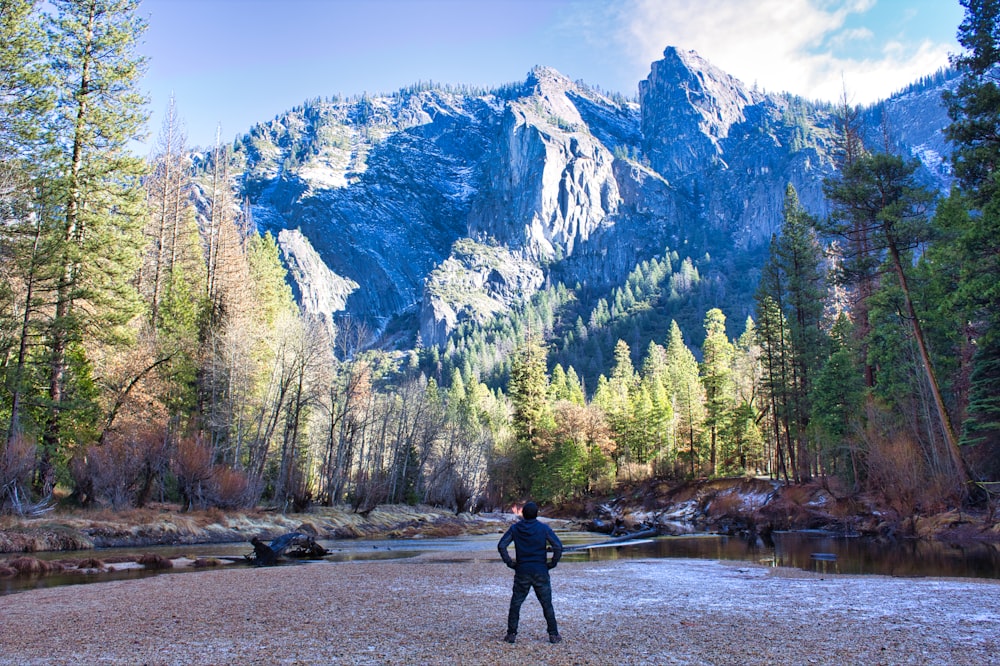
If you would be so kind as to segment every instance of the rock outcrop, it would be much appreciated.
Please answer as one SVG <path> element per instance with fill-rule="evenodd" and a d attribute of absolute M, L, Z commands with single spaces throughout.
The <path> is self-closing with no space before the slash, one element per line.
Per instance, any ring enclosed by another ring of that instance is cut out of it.
<path fill-rule="evenodd" d="M 747 254 L 749 266 L 763 257 L 770 237 L 780 227 L 785 188 L 791 182 L 808 211 L 826 213 L 821 181 L 834 172 L 836 141 L 835 108 L 786 95 L 768 94 L 747 86 L 688 51 L 668 48 L 641 83 L 638 101 L 605 95 L 546 67 L 535 67 L 524 82 L 488 91 L 419 85 L 392 95 L 311 101 L 251 130 L 237 145 L 245 166 L 240 183 L 259 226 L 277 235 L 305 311 L 328 320 L 346 315 L 366 323 L 376 345 L 389 327 L 395 346 L 414 345 L 418 331 L 425 345 L 441 345 L 462 320 L 482 321 L 549 283 L 584 284 L 593 292 L 618 286 L 638 262 L 660 254 L 669 246 L 690 256 Z M 923 177 L 936 187 L 947 187 L 946 151 L 940 131 L 947 121 L 938 97 L 946 81 L 902 94 L 863 115 L 870 128 L 886 113 L 899 129 L 897 148 L 924 161 Z M 714 277 L 724 290 L 730 277 L 721 273 Z M 752 278 L 728 288 L 752 289 Z"/>

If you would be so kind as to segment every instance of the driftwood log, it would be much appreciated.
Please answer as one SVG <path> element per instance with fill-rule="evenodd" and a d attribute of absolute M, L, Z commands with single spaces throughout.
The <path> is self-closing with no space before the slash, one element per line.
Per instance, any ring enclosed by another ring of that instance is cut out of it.
<path fill-rule="evenodd" d="M 328 551 L 317 543 L 312 536 L 296 532 L 290 532 L 273 539 L 269 544 L 258 537 L 253 537 L 250 542 L 254 549 L 253 554 L 245 557 L 252 563 L 258 566 L 271 566 L 277 564 L 280 558 L 285 557 L 305 559 L 306 558 L 315 559 L 326 555 Z"/>
<path fill-rule="evenodd" d="M 648 529 L 618 537 L 601 542 L 590 544 L 584 544 L 576 546 L 572 546 L 564 549 L 566 551 L 582 550 L 595 547 L 608 545 L 653 537 L 659 534 L 656 529 Z"/>

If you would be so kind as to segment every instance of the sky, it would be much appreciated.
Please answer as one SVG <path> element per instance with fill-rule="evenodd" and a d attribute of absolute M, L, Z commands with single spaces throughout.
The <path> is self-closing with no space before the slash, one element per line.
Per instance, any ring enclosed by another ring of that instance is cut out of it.
<path fill-rule="evenodd" d="M 144 0 L 139 11 L 149 24 L 138 51 L 149 59 L 141 87 L 150 97 L 150 138 L 136 150 L 148 154 L 172 94 L 191 147 L 213 145 L 217 132 L 225 142 L 307 100 L 318 97 L 388 93 L 420 81 L 489 87 L 524 80 L 531 67 L 547 64 L 574 80 L 631 96 L 668 45 L 691 50 L 742 81 L 772 92 L 785 91 L 819 100 L 839 100 L 846 91 L 852 103 L 867 105 L 948 64 L 948 55 L 960 51 L 955 35 L 964 13 L 957 0 Z"/>

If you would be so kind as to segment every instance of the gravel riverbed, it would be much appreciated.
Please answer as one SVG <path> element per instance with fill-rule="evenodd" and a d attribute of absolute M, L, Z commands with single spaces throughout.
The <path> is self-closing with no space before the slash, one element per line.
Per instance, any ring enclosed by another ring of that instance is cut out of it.
<path fill-rule="evenodd" d="M 564 642 L 549 645 L 540 608 L 531 594 L 522 609 L 520 634 L 514 646 L 503 642 L 512 575 L 492 552 L 438 552 L 400 560 L 321 562 L 269 568 L 224 568 L 146 578 L 24 591 L 0 599 L 0 664 L 776 664 L 1000 664 L 1000 581 L 825 575 L 739 563 L 680 559 L 637 559 L 563 563 L 552 572 L 555 608 Z"/>

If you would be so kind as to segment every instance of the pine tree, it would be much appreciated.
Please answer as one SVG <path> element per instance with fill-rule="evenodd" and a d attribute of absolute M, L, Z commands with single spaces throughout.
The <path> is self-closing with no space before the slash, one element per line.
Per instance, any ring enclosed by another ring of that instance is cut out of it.
<path fill-rule="evenodd" d="M 0 413 L 9 409 L 9 420 L 4 431 L 4 441 L 8 446 L 24 433 L 24 398 L 32 390 L 28 383 L 29 362 L 42 325 L 40 312 L 48 300 L 46 290 L 51 278 L 48 235 L 38 212 L 34 188 L 43 184 L 41 165 L 45 161 L 44 120 L 54 101 L 51 72 L 45 59 L 46 45 L 35 0 L 1 0 L 0 5 L 0 221 L 0 357 L 8 360 L 0 366 L 0 378 L 10 395 L 0 399 Z"/>
<path fill-rule="evenodd" d="M 831 337 L 831 351 L 815 380 L 811 397 L 814 413 L 812 428 L 819 438 L 828 469 L 832 472 L 848 479 L 857 490 L 860 477 L 860 463 L 857 448 L 853 443 L 857 416 L 863 409 L 866 392 L 859 369 L 851 322 L 841 313 L 833 327 Z"/>
<path fill-rule="evenodd" d="M 38 0 L 0 0 L 0 174 L 0 183 L 6 185 L 13 172 L 22 171 L 31 166 L 31 162 L 20 161 L 39 157 L 39 142 L 44 114 L 53 106 L 51 73 L 45 60 L 46 46 L 37 10 Z"/>
<path fill-rule="evenodd" d="M 762 434 L 758 425 L 760 415 L 759 392 L 761 378 L 760 347 L 757 340 L 756 325 L 751 317 L 747 317 L 743 333 L 738 338 L 734 347 L 733 373 L 735 406 L 729 426 L 729 435 L 732 441 L 732 447 L 727 462 L 729 468 L 738 473 L 749 473 L 751 469 L 760 471 L 766 467 L 762 446 Z"/>
<path fill-rule="evenodd" d="M 966 11 L 958 32 L 958 40 L 966 52 L 952 57 L 952 65 L 965 74 L 955 91 L 945 93 L 944 98 L 952 123 L 945 129 L 945 135 L 954 145 L 952 161 L 963 190 L 970 196 L 975 206 L 980 207 L 997 196 L 1000 185 L 993 176 L 1000 167 L 1000 135 L 996 132 L 1000 124 L 1000 85 L 996 82 L 995 68 L 1000 62 L 1000 0 L 959 0 Z"/>
<path fill-rule="evenodd" d="M 735 350 L 726 335 L 724 314 L 716 307 L 706 313 L 704 322 L 706 337 L 702 347 L 701 379 L 705 394 L 705 417 L 704 424 L 708 430 L 709 440 L 709 465 L 713 475 L 718 474 L 718 437 L 720 428 L 728 419 L 732 404 L 732 362 Z"/>
<path fill-rule="evenodd" d="M 515 455 L 516 475 L 519 484 L 518 493 L 524 495 L 531 491 L 533 477 L 539 470 L 539 463 L 545 454 L 548 433 L 552 426 L 552 417 L 547 397 L 548 381 L 546 374 L 546 352 L 536 340 L 529 338 L 517 351 L 512 361 L 508 392 L 514 410 L 512 424 L 517 443 L 517 449 Z"/>
<path fill-rule="evenodd" d="M 641 385 L 650 402 L 650 411 L 642 424 L 647 434 L 646 437 L 651 449 L 655 453 L 658 469 L 674 461 L 676 454 L 672 425 L 674 418 L 669 389 L 670 380 L 667 365 L 665 348 L 651 341 L 648 346 L 641 373 Z"/>
<path fill-rule="evenodd" d="M 996 387 L 1000 382 L 1000 365 L 997 361 L 1000 347 L 1000 179 L 997 174 L 1000 163 L 1000 87 L 995 77 L 1000 61 L 1000 0 L 960 0 L 966 14 L 958 30 L 958 39 L 965 52 L 953 58 L 952 64 L 964 73 L 957 90 L 944 96 L 952 123 L 944 132 L 953 145 L 953 165 L 962 189 L 951 196 L 971 211 L 967 215 L 938 216 L 951 246 L 947 252 L 961 269 L 958 293 L 954 295 L 957 315 L 970 322 L 975 354 L 972 361 L 967 417 L 963 425 L 962 444 L 977 446 L 977 459 L 983 461 L 984 471 L 1000 469 L 1000 406 L 996 401 Z"/>
<path fill-rule="evenodd" d="M 909 284 L 912 261 L 907 254 L 930 236 L 929 210 L 935 195 L 916 182 L 914 175 L 918 164 L 914 161 L 908 162 L 898 156 L 881 153 L 863 156 L 843 169 L 839 182 L 828 184 L 827 192 L 836 209 L 847 212 L 852 220 L 863 220 L 869 234 L 868 263 L 880 262 L 884 257 L 902 297 L 904 314 L 908 321 L 919 356 L 919 365 L 926 377 L 947 455 L 951 460 L 956 481 L 960 485 L 969 479 L 969 473 L 958 446 L 958 441 L 923 331 L 920 314 L 916 310 L 912 290 Z"/>
<path fill-rule="evenodd" d="M 600 378 L 593 402 L 602 408 L 611 427 L 617 444 L 616 463 L 623 468 L 626 462 L 640 461 L 643 445 L 636 430 L 635 409 L 634 402 L 638 385 L 638 378 L 631 360 L 631 351 L 626 341 L 618 340 L 614 351 L 615 361 L 610 378 Z"/>
<path fill-rule="evenodd" d="M 810 479 L 812 457 L 808 443 L 809 424 L 812 412 L 809 398 L 815 376 L 823 362 L 827 345 L 823 324 L 823 312 L 827 291 L 822 251 L 814 229 L 815 221 L 801 206 L 796 192 L 790 184 L 786 190 L 781 234 L 773 239 L 768 262 L 759 289 L 781 308 L 787 329 L 787 336 L 781 349 L 770 349 L 771 353 L 779 353 L 781 362 L 787 369 L 787 381 L 782 398 L 787 414 L 791 437 L 795 442 L 796 479 L 803 481 Z"/>
<path fill-rule="evenodd" d="M 695 477 L 700 461 L 699 443 L 704 420 L 704 393 L 699 377 L 698 363 L 684 342 L 682 333 L 676 321 L 672 321 L 666 352 L 667 375 L 669 379 L 669 390 L 673 408 L 675 437 L 679 456 L 686 447 L 690 475 Z"/>
<path fill-rule="evenodd" d="M 792 447 L 788 397 L 790 384 L 788 335 L 785 318 L 778 303 L 764 288 L 763 281 L 757 293 L 757 325 L 756 330 L 757 342 L 761 350 L 761 387 L 766 401 L 769 424 L 769 436 L 774 446 L 773 473 L 784 477 L 787 482 L 789 475 L 789 467 L 794 468 L 794 451 Z"/>
<path fill-rule="evenodd" d="M 576 405 L 583 406 L 586 404 L 585 392 L 581 381 L 574 367 L 570 366 L 566 376 L 566 384 L 569 395 L 568 400 Z"/>
<path fill-rule="evenodd" d="M 141 182 L 145 164 L 130 153 L 129 142 L 141 135 L 146 118 L 145 99 L 137 89 L 144 62 L 134 51 L 146 24 L 137 16 L 138 0 L 52 0 L 56 11 L 49 20 L 50 56 L 57 83 L 57 102 L 52 133 L 59 150 L 46 165 L 50 190 L 45 193 L 47 214 L 53 215 L 59 254 L 54 258 L 60 272 L 55 292 L 54 315 L 48 330 L 48 399 L 50 406 L 37 484 L 45 492 L 54 484 L 53 460 L 68 442 L 63 441 L 67 409 L 81 406 L 73 381 L 89 382 L 84 342 L 91 340 L 110 342 L 126 334 L 123 327 L 138 310 L 139 301 L 131 280 L 138 266 L 143 208 Z M 82 417 L 85 412 L 82 407 L 75 412 Z"/>

